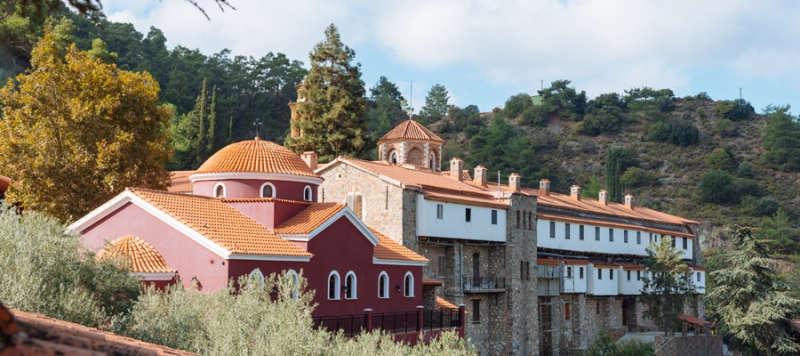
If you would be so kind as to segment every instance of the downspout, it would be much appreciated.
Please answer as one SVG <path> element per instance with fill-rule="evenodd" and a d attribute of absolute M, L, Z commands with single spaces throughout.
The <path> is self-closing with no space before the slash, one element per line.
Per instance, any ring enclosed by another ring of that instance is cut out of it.
<path fill-rule="evenodd" d="M 462 244 L 458 244 L 459 250 L 459 276 L 460 296 L 464 296 L 463 289 L 463 283 L 464 279 L 463 270 L 463 248 Z"/>

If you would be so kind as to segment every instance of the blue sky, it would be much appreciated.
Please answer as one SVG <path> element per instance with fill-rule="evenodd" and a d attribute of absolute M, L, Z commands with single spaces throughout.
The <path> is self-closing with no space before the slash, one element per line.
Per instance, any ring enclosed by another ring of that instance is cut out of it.
<path fill-rule="evenodd" d="M 362 0 L 229 0 L 236 10 L 220 11 L 212 0 L 198 0 L 211 17 L 210 22 L 183 0 L 141 1 L 105 0 L 103 4 L 110 20 L 133 23 L 144 34 L 152 25 L 164 31 L 171 47 L 179 44 L 211 54 L 227 47 L 235 54 L 259 57 L 269 52 L 283 52 L 291 58 L 308 62 L 308 51 L 323 38 L 325 26 L 334 22 L 339 28 L 344 42 L 356 51 L 356 60 L 362 64 L 363 79 L 369 87 L 382 75 L 399 85 L 406 99 L 412 98 L 410 86 L 413 80 L 413 103 L 418 112 L 428 89 L 438 82 L 448 87 L 452 103 L 463 107 L 474 103 L 484 112 L 503 105 L 507 97 L 520 92 L 535 93 L 543 79 L 545 85 L 556 79 L 570 79 L 577 90 L 585 90 L 590 97 L 640 86 L 672 89 L 679 97 L 706 91 L 714 100 L 739 98 L 739 87 L 758 112 L 768 104 L 800 106 L 800 21 L 800 1 L 692 0 L 522 0 L 516 1 L 416 0 L 385 2 Z"/>

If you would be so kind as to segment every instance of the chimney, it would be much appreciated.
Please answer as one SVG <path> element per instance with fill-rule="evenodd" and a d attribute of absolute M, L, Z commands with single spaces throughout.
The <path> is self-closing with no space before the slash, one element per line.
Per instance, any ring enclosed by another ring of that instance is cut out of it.
<path fill-rule="evenodd" d="M 318 165 L 318 156 L 315 152 L 311 151 L 309 151 L 301 153 L 301 158 L 312 170 L 316 170 Z"/>
<path fill-rule="evenodd" d="M 521 177 L 520 175 L 516 173 L 512 173 L 509 177 L 509 188 L 515 191 L 520 191 L 521 187 Z"/>
<path fill-rule="evenodd" d="M 607 201 L 608 193 L 606 190 L 600 190 L 599 195 L 599 202 L 604 205 L 607 205 Z"/>
<path fill-rule="evenodd" d="M 629 194 L 626 194 L 624 198 L 624 204 L 626 208 L 633 210 L 635 201 L 633 195 Z"/>
<path fill-rule="evenodd" d="M 479 165 L 474 168 L 474 170 L 473 183 L 480 186 L 484 186 L 485 188 L 487 181 L 487 170 L 484 166 L 480 165 Z"/>
<path fill-rule="evenodd" d="M 550 181 L 546 179 L 542 179 L 541 181 L 540 179 L 539 190 L 539 195 L 541 195 L 545 196 L 549 195 L 550 187 Z"/>
<path fill-rule="evenodd" d="M 450 164 L 450 177 L 458 180 L 461 180 L 461 176 L 462 172 L 463 171 L 465 166 L 464 161 L 458 158 L 453 158 L 451 159 Z"/>
<path fill-rule="evenodd" d="M 575 200 L 580 200 L 581 188 L 577 185 L 573 185 L 570 189 L 570 197 Z"/>

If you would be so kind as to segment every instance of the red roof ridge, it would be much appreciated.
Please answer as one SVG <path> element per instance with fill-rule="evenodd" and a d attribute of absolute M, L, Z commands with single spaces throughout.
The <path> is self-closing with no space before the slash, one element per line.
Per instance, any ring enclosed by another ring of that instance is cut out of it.
<path fill-rule="evenodd" d="M 302 205 L 307 205 L 316 204 L 316 203 L 305 201 L 299 201 L 287 199 L 275 198 L 220 198 L 224 202 L 237 203 L 241 202 L 264 203 L 269 202 L 273 202 L 292 203 Z"/>
<path fill-rule="evenodd" d="M 378 142 L 386 141 L 407 139 L 410 140 L 425 140 L 443 143 L 444 141 L 438 136 L 430 130 L 412 119 L 409 119 L 398 125 L 379 139 Z"/>

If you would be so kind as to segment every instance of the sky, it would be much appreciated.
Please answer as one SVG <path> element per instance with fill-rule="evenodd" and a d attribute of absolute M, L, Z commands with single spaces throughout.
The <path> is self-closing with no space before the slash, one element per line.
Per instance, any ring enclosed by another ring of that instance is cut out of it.
<path fill-rule="evenodd" d="M 404 96 L 418 112 L 430 87 L 438 83 L 448 88 L 451 105 L 477 105 L 482 112 L 501 106 L 512 95 L 523 92 L 531 94 L 555 80 L 568 79 L 578 91 L 585 90 L 590 97 L 637 87 L 670 88 L 680 97 L 706 91 L 714 100 L 731 99 L 743 98 L 751 102 L 758 112 L 768 105 L 792 105 L 800 114 L 800 20 L 800 1 L 745 0 L 517 0 L 411 0 L 395 1 L 343 0 L 228 0 L 236 8 L 221 11 L 213 0 L 196 0 L 207 12 L 210 20 L 185 0 L 103 0 L 105 13 L 111 21 L 131 23 L 145 35 L 152 25 L 164 31 L 170 48 L 180 45 L 211 54 L 227 48 L 235 55 L 260 57 L 270 52 L 279 52 L 308 64 L 308 54 L 315 44 L 323 40 L 325 28 L 333 22 L 339 29 L 343 42 L 356 52 L 356 61 L 361 63 L 362 78 L 369 88 L 383 75 L 398 85 Z"/>

